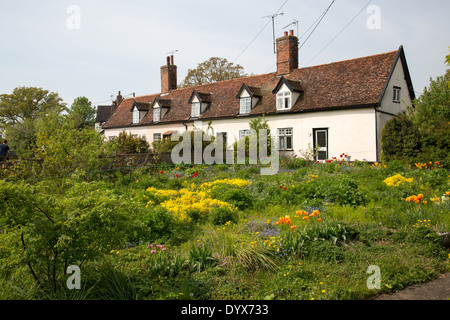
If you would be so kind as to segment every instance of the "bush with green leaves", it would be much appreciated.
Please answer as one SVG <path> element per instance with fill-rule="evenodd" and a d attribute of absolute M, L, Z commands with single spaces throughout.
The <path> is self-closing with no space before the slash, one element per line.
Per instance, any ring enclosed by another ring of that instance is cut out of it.
<path fill-rule="evenodd" d="M 69 265 L 76 265 L 80 267 L 85 263 L 100 256 L 115 246 L 123 246 L 126 240 L 128 204 L 123 197 L 117 195 L 105 188 L 102 182 L 88 182 L 75 183 L 69 186 L 64 194 L 56 194 L 51 192 L 48 186 L 37 185 L 33 186 L 25 183 L 15 184 L 0 181 L 0 220 L 4 223 L 3 231 L 0 235 L 3 245 L 1 259 L 1 277 L 8 279 L 17 275 L 17 270 L 21 271 L 23 276 L 31 277 L 39 288 L 45 291 L 56 291 L 65 277 L 66 269 Z"/>
<path fill-rule="evenodd" d="M 122 131 L 117 138 L 113 143 L 117 145 L 116 148 L 119 153 L 129 154 L 144 153 L 148 152 L 150 146 L 145 137 L 135 137 L 131 132 Z"/>
<path fill-rule="evenodd" d="M 403 112 L 398 114 L 388 121 L 382 130 L 381 136 L 382 158 L 383 160 L 388 162 L 395 159 L 401 160 L 410 159 L 415 159 L 419 154 L 421 146 L 421 140 L 419 130 L 409 118 L 406 112 Z"/>

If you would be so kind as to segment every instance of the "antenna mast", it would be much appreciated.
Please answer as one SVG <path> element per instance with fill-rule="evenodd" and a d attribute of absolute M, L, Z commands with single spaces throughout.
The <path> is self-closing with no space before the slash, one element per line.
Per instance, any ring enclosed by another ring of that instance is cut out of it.
<path fill-rule="evenodd" d="M 297 38 L 298 36 L 298 26 L 299 20 L 295 19 L 292 20 L 294 21 L 290 24 L 282 28 L 285 29 L 292 25 L 295 25 L 297 29 Z"/>
<path fill-rule="evenodd" d="M 272 19 L 273 35 L 273 41 L 274 51 L 274 55 L 276 52 L 275 35 L 275 33 L 274 18 L 278 16 L 279 15 L 284 15 L 284 13 L 282 12 L 280 13 L 275 14 L 271 15 L 262 17 L 265 18 L 270 18 Z"/>

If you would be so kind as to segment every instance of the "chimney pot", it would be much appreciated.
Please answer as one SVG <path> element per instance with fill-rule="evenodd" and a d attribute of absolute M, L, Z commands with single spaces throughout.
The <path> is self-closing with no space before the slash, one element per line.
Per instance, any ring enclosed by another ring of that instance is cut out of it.
<path fill-rule="evenodd" d="M 173 65 L 174 65 L 174 57 L 172 54 L 170 57 L 170 64 Z"/>
<path fill-rule="evenodd" d="M 168 56 L 166 57 L 167 63 L 167 65 L 170 65 L 170 57 Z"/>
<path fill-rule="evenodd" d="M 294 35 L 294 30 L 290 30 L 289 34 L 292 36 Z"/>
<path fill-rule="evenodd" d="M 288 32 L 286 30 L 284 33 L 284 36 L 288 36 Z"/>

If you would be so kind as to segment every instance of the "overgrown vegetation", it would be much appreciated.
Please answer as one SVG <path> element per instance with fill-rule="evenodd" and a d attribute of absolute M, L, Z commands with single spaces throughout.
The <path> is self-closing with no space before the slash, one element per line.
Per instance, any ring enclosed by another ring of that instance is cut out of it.
<path fill-rule="evenodd" d="M 393 162 L 386 165 L 339 162 L 324 164 L 308 163 L 301 159 L 288 160 L 299 165 L 282 166 L 287 163 L 282 157 L 280 173 L 273 176 L 261 176 L 257 167 L 241 165 L 194 165 L 142 168 L 131 173 L 130 179 L 119 179 L 111 174 L 93 177 L 86 173 L 66 177 L 48 178 L 38 182 L 2 181 L 0 187 L 1 217 L 0 281 L 2 299 L 356 299 L 361 299 L 428 280 L 450 268 L 450 257 L 440 242 L 439 233 L 450 231 L 450 187 L 447 169 L 434 164 L 423 167 L 406 168 Z M 379 266 L 382 273 L 382 287 L 378 290 L 368 290 L 366 270 L 369 264 Z M 81 266 L 82 289 L 69 290 L 66 285 L 68 265 Z"/>

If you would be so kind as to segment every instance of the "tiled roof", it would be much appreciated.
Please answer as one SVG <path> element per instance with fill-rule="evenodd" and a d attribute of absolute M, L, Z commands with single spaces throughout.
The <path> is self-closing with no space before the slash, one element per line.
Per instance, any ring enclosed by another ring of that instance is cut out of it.
<path fill-rule="evenodd" d="M 96 117 L 95 122 L 105 122 L 111 114 L 112 110 L 112 106 L 111 105 L 107 106 L 103 106 L 99 105 L 98 107 L 97 105 L 97 113 Z"/>
<path fill-rule="evenodd" d="M 385 89 L 386 84 L 391 74 L 394 63 L 403 52 L 402 46 L 399 50 L 371 56 L 311 67 L 295 69 L 285 77 L 294 90 L 301 92 L 299 97 L 289 112 L 306 112 L 377 105 Z M 129 98 L 122 101 L 103 128 L 123 127 L 132 126 L 132 114 L 130 110 L 135 101 L 152 105 L 156 98 L 163 100 L 165 105 L 170 105 L 170 109 L 158 123 L 185 122 L 190 120 L 191 110 L 190 99 L 195 91 L 209 105 L 199 118 L 201 120 L 234 117 L 239 114 L 239 101 L 237 95 L 244 84 L 259 96 L 259 101 L 248 116 L 264 114 L 268 115 L 277 113 L 276 106 L 276 96 L 273 92 L 282 77 L 275 72 L 266 74 L 240 78 L 185 88 L 174 89 L 167 94 L 161 95 L 160 93 Z M 152 114 L 151 109 L 138 125 L 152 125 Z"/>

